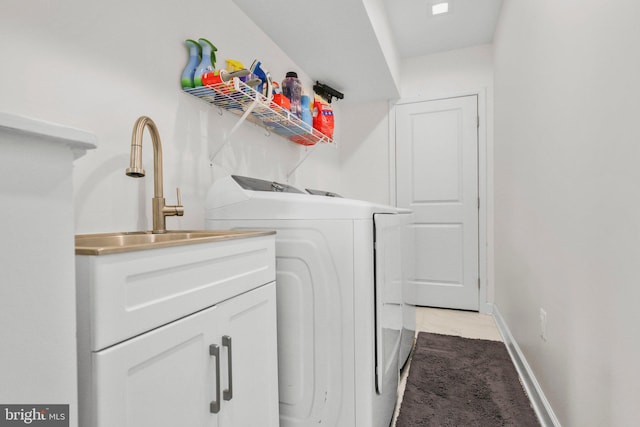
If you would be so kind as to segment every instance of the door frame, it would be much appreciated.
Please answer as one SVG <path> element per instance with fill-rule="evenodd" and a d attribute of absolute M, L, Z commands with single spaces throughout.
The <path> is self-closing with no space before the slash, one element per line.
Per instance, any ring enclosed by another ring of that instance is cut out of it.
<path fill-rule="evenodd" d="M 405 98 L 389 101 L 389 165 L 390 199 L 397 207 L 396 152 L 396 131 L 395 106 L 404 104 L 417 103 L 469 96 L 477 96 L 479 121 L 478 126 L 478 193 L 480 200 L 480 206 L 478 214 L 479 275 L 480 281 L 478 308 L 480 313 L 489 314 L 493 312 L 494 287 L 493 280 L 493 241 L 488 239 L 488 233 L 493 233 L 493 170 L 492 153 L 493 129 L 491 120 L 488 116 L 491 110 L 488 106 L 487 88 L 448 93 L 438 96 L 424 96 Z"/>

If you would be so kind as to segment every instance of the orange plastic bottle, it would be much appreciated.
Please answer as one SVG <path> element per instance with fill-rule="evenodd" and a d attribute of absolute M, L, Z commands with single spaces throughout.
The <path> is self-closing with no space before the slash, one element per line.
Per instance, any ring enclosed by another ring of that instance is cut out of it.
<path fill-rule="evenodd" d="M 333 138 L 334 126 L 334 114 L 331 105 L 318 95 L 315 95 L 313 113 L 313 128 L 330 138 Z"/>

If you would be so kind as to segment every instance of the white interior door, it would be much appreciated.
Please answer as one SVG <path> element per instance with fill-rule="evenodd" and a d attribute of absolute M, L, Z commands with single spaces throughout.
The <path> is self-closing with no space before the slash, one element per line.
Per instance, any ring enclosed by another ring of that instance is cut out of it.
<path fill-rule="evenodd" d="M 396 190 L 398 206 L 414 210 L 414 222 L 412 226 L 415 237 L 415 277 L 409 281 L 407 301 L 416 305 L 473 310 L 479 309 L 478 212 L 478 118 L 477 95 L 438 100 L 403 104 L 396 106 Z"/>

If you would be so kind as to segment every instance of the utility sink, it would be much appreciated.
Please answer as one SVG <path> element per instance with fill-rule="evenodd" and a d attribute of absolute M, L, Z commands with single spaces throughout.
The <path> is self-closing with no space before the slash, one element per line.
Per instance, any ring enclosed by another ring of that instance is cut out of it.
<path fill-rule="evenodd" d="M 164 233 L 155 234 L 149 231 L 108 233 L 96 234 L 76 235 L 75 239 L 76 255 L 100 255 L 135 251 L 202 243 L 270 235 L 276 233 L 272 231 L 232 230 L 168 230 Z"/>

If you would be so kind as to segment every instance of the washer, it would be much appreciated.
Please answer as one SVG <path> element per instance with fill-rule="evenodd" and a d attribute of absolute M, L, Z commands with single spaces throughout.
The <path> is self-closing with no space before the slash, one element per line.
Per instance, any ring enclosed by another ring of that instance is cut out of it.
<path fill-rule="evenodd" d="M 333 427 L 388 427 L 392 418 L 397 396 L 403 317 L 402 293 L 403 263 L 400 253 L 402 217 L 396 208 L 336 197 L 324 197 L 313 195 L 288 185 L 245 177 L 229 176 L 215 182 L 207 193 L 206 222 L 208 229 L 276 229 L 276 278 L 277 288 L 280 425 L 284 427 L 307 427 L 321 425 Z"/>

